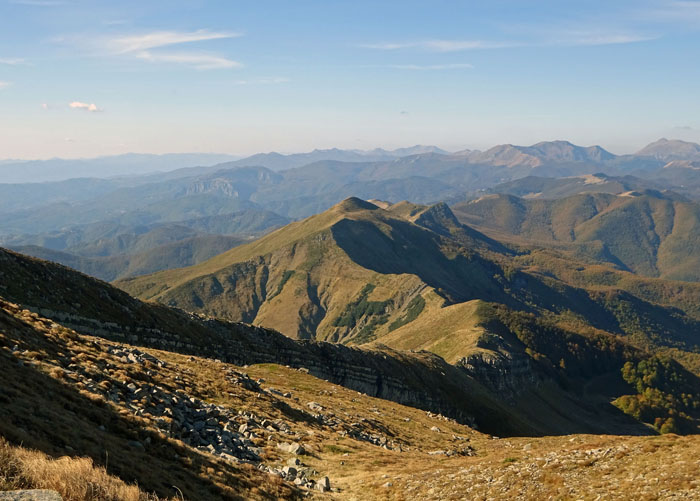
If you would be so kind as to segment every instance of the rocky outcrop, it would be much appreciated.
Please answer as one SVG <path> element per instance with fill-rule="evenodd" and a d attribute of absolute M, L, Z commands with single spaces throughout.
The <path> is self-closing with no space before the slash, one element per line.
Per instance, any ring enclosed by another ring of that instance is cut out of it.
<path fill-rule="evenodd" d="M 310 374 L 368 395 L 450 416 L 461 422 L 495 433 L 509 432 L 507 418 L 494 421 L 486 417 L 500 408 L 496 403 L 472 398 L 469 392 L 480 384 L 464 373 L 435 355 L 426 352 L 419 354 L 408 354 L 391 351 L 374 351 L 321 342 L 292 340 L 274 331 L 244 324 L 223 322 L 218 320 L 202 320 L 195 316 L 181 313 L 187 320 L 205 326 L 209 336 L 203 339 L 149 327 L 134 327 L 122 328 L 118 325 L 72 314 L 43 308 L 29 307 L 29 309 L 79 332 L 102 337 L 110 340 L 217 359 L 237 365 L 257 363 L 274 363 L 307 369 Z M 452 395 L 462 395 L 455 399 Z"/>
<path fill-rule="evenodd" d="M 62 501 L 62 498 L 58 492 L 51 490 L 38 489 L 36 490 L 20 490 L 0 492 L 0 501 Z"/>
<path fill-rule="evenodd" d="M 477 352 L 459 360 L 456 365 L 461 368 L 469 375 L 506 399 L 512 401 L 526 388 L 533 386 L 538 383 L 538 378 L 532 366 L 530 357 L 523 353 Z"/>

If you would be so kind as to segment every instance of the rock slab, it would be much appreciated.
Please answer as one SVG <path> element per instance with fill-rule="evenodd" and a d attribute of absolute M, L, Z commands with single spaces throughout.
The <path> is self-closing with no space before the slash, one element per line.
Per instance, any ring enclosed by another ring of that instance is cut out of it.
<path fill-rule="evenodd" d="M 0 501 L 62 501 L 62 497 L 58 492 L 51 490 L 18 490 L 14 491 L 10 491 L 0 492 Z"/>

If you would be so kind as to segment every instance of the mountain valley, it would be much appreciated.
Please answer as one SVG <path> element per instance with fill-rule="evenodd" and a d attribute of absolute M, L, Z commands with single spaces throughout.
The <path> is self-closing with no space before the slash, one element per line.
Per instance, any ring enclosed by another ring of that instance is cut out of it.
<path fill-rule="evenodd" d="M 159 179 L 95 182 L 105 190 L 99 197 L 48 198 L 45 206 L 32 201 L 32 184 L 1 186 L 11 196 L 0 216 L 0 362 L 3 366 L 0 416 L 0 489 L 45 488 L 57 490 L 67 499 L 401 499 L 409 494 L 422 499 L 581 497 L 664 497 L 670 484 L 677 495 L 692 498 L 700 489 L 690 466 L 700 450 L 696 441 L 700 425 L 700 290 L 695 252 L 700 213 L 691 185 L 672 184 L 658 172 L 687 170 L 692 181 L 692 147 L 662 143 L 629 158 L 560 141 L 454 153 L 426 147 L 397 152 L 321 150 L 305 156 L 260 156 L 223 165 L 174 171 Z M 70 489 L 101 490 L 98 497 L 78 497 Z M 86 180 L 60 181 L 78 194 Z"/>

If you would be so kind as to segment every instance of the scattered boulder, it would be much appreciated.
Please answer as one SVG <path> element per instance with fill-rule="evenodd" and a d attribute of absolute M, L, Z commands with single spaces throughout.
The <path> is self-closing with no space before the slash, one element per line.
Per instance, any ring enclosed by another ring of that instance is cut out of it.
<path fill-rule="evenodd" d="M 288 443 L 284 442 L 277 444 L 277 448 L 283 451 L 283 452 L 287 452 L 293 454 L 301 455 L 305 453 L 304 448 L 300 444 L 295 442 L 293 443 Z"/>
<path fill-rule="evenodd" d="M 324 410 L 323 406 L 322 406 L 316 402 L 311 401 L 313 402 L 307 402 L 307 407 L 313 411 L 318 412 L 320 412 Z"/>
<path fill-rule="evenodd" d="M 141 450 L 145 450 L 145 448 L 143 444 L 139 441 L 133 440 L 127 442 L 128 446 L 134 449 Z"/>
<path fill-rule="evenodd" d="M 322 492 L 326 492 L 330 490 L 330 482 L 327 476 L 326 476 L 317 481 L 316 485 L 316 489 Z"/>

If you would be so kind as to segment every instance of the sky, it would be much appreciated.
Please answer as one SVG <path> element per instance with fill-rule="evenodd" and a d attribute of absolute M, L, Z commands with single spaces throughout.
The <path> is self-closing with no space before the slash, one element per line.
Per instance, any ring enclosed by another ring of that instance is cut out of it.
<path fill-rule="evenodd" d="M 358 149 L 393 148 L 430 143 L 450 150 L 487 148 L 500 143 L 529 144 L 544 140 L 565 139 L 581 145 L 599 144 L 616 153 L 629 153 L 662 136 L 700 142 L 700 0 L 573 1 L 345 0 L 162 1 L 0 0 L 0 158 L 90 157 L 126 153 L 212 152 L 245 155 L 266 151 L 297 152 L 336 147 Z"/>

